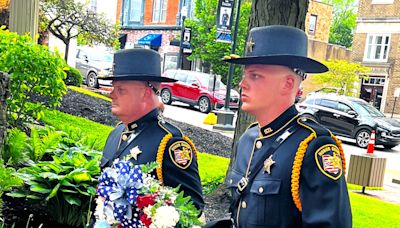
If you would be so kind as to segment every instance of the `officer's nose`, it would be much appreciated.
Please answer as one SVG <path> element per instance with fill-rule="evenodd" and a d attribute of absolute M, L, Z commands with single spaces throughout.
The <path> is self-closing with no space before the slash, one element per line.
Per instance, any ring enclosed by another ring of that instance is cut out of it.
<path fill-rule="evenodd" d="M 247 83 L 245 79 L 245 77 L 243 77 L 239 84 L 239 87 L 243 89 L 247 89 L 248 87 L 247 88 Z"/>

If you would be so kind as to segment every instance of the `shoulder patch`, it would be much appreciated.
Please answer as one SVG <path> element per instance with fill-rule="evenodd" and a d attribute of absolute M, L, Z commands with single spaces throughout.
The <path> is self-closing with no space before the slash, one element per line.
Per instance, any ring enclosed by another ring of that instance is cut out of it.
<path fill-rule="evenodd" d="M 172 162 L 178 167 L 182 169 L 187 169 L 190 165 L 192 163 L 193 157 L 193 151 L 191 145 L 187 142 L 183 140 L 179 140 L 175 142 L 168 148 L 169 155 L 171 159 Z"/>
<path fill-rule="evenodd" d="M 318 167 L 321 172 L 326 176 L 334 180 L 335 180 L 339 179 L 342 175 L 342 165 L 341 154 L 339 149 L 336 145 L 332 144 L 328 144 L 321 146 L 315 153 L 315 159 Z"/>

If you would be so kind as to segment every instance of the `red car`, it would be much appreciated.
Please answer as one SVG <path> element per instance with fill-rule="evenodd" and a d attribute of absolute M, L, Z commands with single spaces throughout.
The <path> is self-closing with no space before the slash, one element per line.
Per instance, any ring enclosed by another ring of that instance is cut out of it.
<path fill-rule="evenodd" d="M 170 104 L 174 101 L 178 101 L 186 103 L 192 106 L 198 106 L 201 113 L 207 113 L 214 109 L 218 109 L 223 107 L 225 103 L 226 87 L 220 80 L 209 74 L 199 72 L 183 70 L 169 70 L 165 72 L 163 76 L 175 79 L 177 80 L 177 82 L 171 83 L 161 83 L 161 99 L 164 104 Z M 239 102 L 239 94 L 236 90 L 231 90 L 230 101 L 230 108 L 237 109 Z"/>

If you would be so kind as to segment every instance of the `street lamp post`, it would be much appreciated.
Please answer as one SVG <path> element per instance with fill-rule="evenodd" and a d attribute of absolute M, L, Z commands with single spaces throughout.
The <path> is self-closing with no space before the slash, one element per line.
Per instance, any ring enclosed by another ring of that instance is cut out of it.
<path fill-rule="evenodd" d="M 181 13 L 182 22 L 181 23 L 181 30 L 179 52 L 177 64 L 177 68 L 180 69 L 184 68 L 183 67 L 183 43 L 184 31 L 185 27 L 184 24 L 187 14 L 187 10 L 186 6 L 182 6 Z"/>
<path fill-rule="evenodd" d="M 216 111 L 217 115 L 217 121 L 218 121 L 216 125 L 214 125 L 213 129 L 220 130 L 225 130 L 230 131 L 234 130 L 233 123 L 234 116 L 234 112 L 230 110 L 229 106 L 230 100 L 230 96 L 232 80 L 234 70 L 234 66 L 231 62 L 229 65 L 228 79 L 227 83 L 227 87 L 225 99 L 224 110 Z M 234 31 L 233 35 L 232 40 L 231 54 L 235 54 L 236 44 L 237 34 L 239 26 L 240 14 L 241 0 L 238 0 L 236 8 L 236 14 Z"/>

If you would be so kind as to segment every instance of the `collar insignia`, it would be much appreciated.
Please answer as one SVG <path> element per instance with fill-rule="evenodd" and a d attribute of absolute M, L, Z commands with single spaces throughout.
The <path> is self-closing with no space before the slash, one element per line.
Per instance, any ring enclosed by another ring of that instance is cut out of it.
<path fill-rule="evenodd" d="M 251 36 L 248 42 L 247 40 L 246 47 L 248 53 L 254 52 L 253 51 L 253 47 L 255 46 L 255 42 L 254 44 L 253 40 Z"/>
<path fill-rule="evenodd" d="M 263 131 L 265 135 L 266 135 L 272 132 L 273 131 L 272 128 L 269 127 L 263 130 Z"/>
<path fill-rule="evenodd" d="M 137 123 L 132 123 L 128 124 L 128 129 L 129 131 L 133 131 L 134 129 L 138 127 Z"/>
<path fill-rule="evenodd" d="M 270 155 L 269 158 L 267 158 L 264 162 L 264 173 L 267 172 L 269 174 L 271 174 L 271 166 L 276 163 L 272 158 L 273 155 Z"/>

